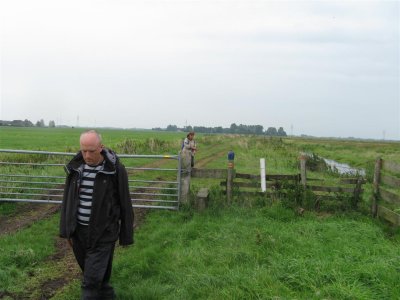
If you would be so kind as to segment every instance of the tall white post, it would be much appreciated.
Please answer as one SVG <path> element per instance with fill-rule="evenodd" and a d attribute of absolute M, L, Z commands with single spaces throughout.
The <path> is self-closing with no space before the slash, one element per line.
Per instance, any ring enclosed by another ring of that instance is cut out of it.
<path fill-rule="evenodd" d="M 262 158 L 260 160 L 260 168 L 261 184 L 261 190 L 262 192 L 266 192 L 266 177 L 265 164 L 265 160 L 266 159 Z"/>

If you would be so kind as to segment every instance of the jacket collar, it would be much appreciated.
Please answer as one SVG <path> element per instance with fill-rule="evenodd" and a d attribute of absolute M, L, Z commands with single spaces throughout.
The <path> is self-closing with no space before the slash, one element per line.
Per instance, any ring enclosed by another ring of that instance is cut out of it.
<path fill-rule="evenodd" d="M 104 167 L 103 172 L 108 173 L 115 173 L 116 171 L 116 166 L 119 160 L 119 159 L 116 154 L 116 153 L 109 149 L 105 148 L 104 148 L 101 153 L 103 155 L 104 159 Z M 70 170 L 77 170 L 81 168 L 81 166 L 85 164 L 81 151 L 80 153 L 80 150 L 68 164 L 67 167 Z"/>

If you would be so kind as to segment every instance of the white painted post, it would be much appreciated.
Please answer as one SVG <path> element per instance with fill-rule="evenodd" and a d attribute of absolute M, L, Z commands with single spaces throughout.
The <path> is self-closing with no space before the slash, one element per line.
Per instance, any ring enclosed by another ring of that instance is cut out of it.
<path fill-rule="evenodd" d="M 262 192 L 266 192 L 266 177 L 265 164 L 265 160 L 266 159 L 262 158 L 260 160 L 260 168 L 261 184 L 261 190 Z"/>

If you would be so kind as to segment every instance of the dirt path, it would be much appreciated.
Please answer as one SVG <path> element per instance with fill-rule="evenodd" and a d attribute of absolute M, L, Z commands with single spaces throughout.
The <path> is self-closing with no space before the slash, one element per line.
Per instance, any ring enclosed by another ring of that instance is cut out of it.
<path fill-rule="evenodd" d="M 0 236 L 3 235 L 10 234 L 28 226 L 39 220 L 49 217 L 54 214 L 59 210 L 59 205 L 49 204 L 24 203 L 17 206 L 16 211 L 10 215 L 6 216 L 0 216 Z"/>
<path fill-rule="evenodd" d="M 26 290 L 21 294 L 12 294 L 8 292 L 0 292 L 0 299 L 7 297 L 13 299 L 51 299 L 59 290 L 63 288 L 73 280 L 81 278 L 81 272 L 73 254 L 72 250 L 65 239 L 55 237 L 54 242 L 56 250 L 54 254 L 47 258 L 47 263 L 51 263 L 56 270 L 63 270 L 59 275 L 55 277 L 40 283 L 30 290 Z M 3 234 L 9 234 L 27 226 L 41 219 L 48 217 L 58 211 L 59 206 L 53 205 L 45 206 L 47 205 L 30 204 L 32 205 L 23 205 L 22 208 L 17 210 L 20 214 L 18 217 L 18 221 L 12 226 L 10 222 L 12 218 L 11 215 L 9 220 L 3 220 L 7 225 L 4 229 L 1 227 Z M 135 208 L 134 210 L 135 220 L 134 225 L 135 231 L 144 221 L 148 210 Z M 24 221 L 19 221 L 25 219 Z"/>
<path fill-rule="evenodd" d="M 65 239 L 57 237 L 56 236 L 55 241 L 56 252 L 48 258 L 48 262 L 53 262 L 56 269 L 64 271 L 60 275 L 56 277 L 41 283 L 40 286 L 35 288 L 35 290 L 25 291 L 23 295 L 18 295 L 15 299 L 50 299 L 59 291 L 72 281 L 72 280 L 81 278 L 81 271 L 74 257 L 72 250 Z M 134 227 L 136 229 L 144 222 L 147 211 L 143 209 L 134 209 L 135 220 Z M 35 297 L 31 298 L 33 294 Z"/>
<path fill-rule="evenodd" d="M 195 161 L 195 167 L 198 168 L 202 168 L 206 166 L 209 163 L 225 155 L 227 155 L 227 151 L 225 150 L 220 151 L 216 152 L 214 152 L 203 158 L 197 161 Z"/>
<path fill-rule="evenodd" d="M 54 254 L 47 258 L 47 263 L 53 264 L 55 269 L 59 270 L 63 270 L 59 276 L 40 283 L 31 290 L 26 290 L 21 294 L 12 294 L 8 292 L 0 292 L 0 299 L 6 298 L 9 299 L 51 299 L 59 290 L 63 288 L 73 280 L 80 278 L 81 272 L 76 262 L 71 249 L 66 240 L 55 236 L 54 243 L 56 250 Z M 0 217 L 0 236 L 14 233 L 22 229 L 30 226 L 37 221 L 50 217 L 59 211 L 61 205 L 48 204 L 20 203 L 17 207 L 14 213 L 10 215 Z M 134 213 L 135 218 L 134 223 L 135 231 L 144 221 L 148 210 L 145 209 L 135 208 Z"/>

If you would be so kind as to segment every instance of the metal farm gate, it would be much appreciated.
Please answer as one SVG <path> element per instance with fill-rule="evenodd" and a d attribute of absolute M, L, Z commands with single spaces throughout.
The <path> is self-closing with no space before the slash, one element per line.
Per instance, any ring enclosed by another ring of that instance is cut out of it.
<path fill-rule="evenodd" d="M 0 202 L 20 202 L 61 204 L 66 174 L 66 165 L 76 153 L 19 150 L 0 149 Z M 180 182 L 181 167 L 179 155 L 136 155 L 118 154 L 128 173 L 130 194 L 133 208 L 140 208 L 179 210 L 180 197 Z"/>

